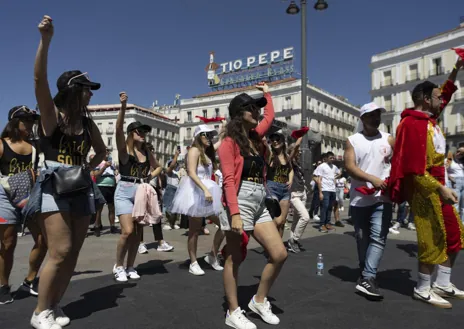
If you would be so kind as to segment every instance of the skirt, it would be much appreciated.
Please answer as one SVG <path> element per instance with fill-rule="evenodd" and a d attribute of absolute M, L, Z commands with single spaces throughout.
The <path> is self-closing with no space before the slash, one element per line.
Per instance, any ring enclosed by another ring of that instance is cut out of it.
<path fill-rule="evenodd" d="M 221 200 L 222 192 L 219 186 L 212 179 L 201 179 L 202 183 L 207 187 L 212 196 L 213 201 L 208 203 L 205 199 L 203 190 L 198 187 L 190 177 L 185 176 L 181 181 L 172 202 L 171 209 L 171 213 L 186 215 L 192 217 L 208 217 L 213 215 L 217 215 L 221 212 L 222 206 Z"/>

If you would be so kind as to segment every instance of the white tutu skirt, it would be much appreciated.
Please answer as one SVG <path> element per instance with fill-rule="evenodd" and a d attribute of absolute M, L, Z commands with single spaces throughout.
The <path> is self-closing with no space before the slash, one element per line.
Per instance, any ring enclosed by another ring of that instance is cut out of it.
<path fill-rule="evenodd" d="M 221 212 L 222 206 L 221 200 L 222 194 L 221 188 L 211 179 L 201 179 L 202 183 L 207 187 L 212 196 L 213 201 L 208 203 L 205 199 L 204 192 L 198 187 L 190 177 L 184 176 L 181 180 L 173 200 L 170 213 L 186 215 L 192 217 L 208 217 L 213 215 L 217 215 Z"/>

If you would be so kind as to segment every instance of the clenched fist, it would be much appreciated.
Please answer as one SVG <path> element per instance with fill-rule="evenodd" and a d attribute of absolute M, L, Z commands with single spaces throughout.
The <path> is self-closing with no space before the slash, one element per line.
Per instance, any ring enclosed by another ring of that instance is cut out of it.
<path fill-rule="evenodd" d="M 45 15 L 42 19 L 38 26 L 38 28 L 41 34 L 43 39 L 50 40 L 51 40 L 52 37 L 54 32 L 54 27 L 52 22 L 52 18 L 49 16 Z"/>

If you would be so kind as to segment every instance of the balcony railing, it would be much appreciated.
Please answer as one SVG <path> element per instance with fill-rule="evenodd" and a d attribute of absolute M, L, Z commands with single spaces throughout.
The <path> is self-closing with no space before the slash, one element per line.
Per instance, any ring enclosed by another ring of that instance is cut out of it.
<path fill-rule="evenodd" d="M 432 69 L 431 69 L 429 73 L 429 76 L 435 76 L 445 74 L 445 68 L 443 67 L 436 67 Z"/>
<path fill-rule="evenodd" d="M 106 133 L 109 134 L 113 134 L 114 132 L 114 128 L 113 127 L 109 127 L 106 129 Z"/>
<path fill-rule="evenodd" d="M 393 112 L 395 111 L 395 107 L 390 104 L 389 105 L 385 105 L 384 107 L 387 112 Z"/>
<path fill-rule="evenodd" d="M 406 103 L 405 104 L 405 108 L 414 108 L 414 102 L 408 102 Z"/>
<path fill-rule="evenodd" d="M 461 126 L 457 126 L 456 129 L 456 134 L 459 135 L 463 135 L 464 133 L 464 125 L 459 125 Z"/>
<path fill-rule="evenodd" d="M 407 81 L 414 81 L 419 80 L 419 76 L 418 72 L 414 72 L 407 75 Z"/>
<path fill-rule="evenodd" d="M 386 78 L 381 81 L 380 85 L 381 87 L 385 87 L 392 86 L 393 85 L 393 81 L 391 77 L 390 78 Z"/>

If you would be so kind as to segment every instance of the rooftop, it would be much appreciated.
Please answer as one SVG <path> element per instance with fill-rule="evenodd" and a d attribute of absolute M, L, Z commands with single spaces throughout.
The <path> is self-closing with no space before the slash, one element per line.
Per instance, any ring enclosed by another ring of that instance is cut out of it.
<path fill-rule="evenodd" d="M 159 113 L 147 108 L 134 104 L 129 103 L 128 105 L 127 103 L 127 110 L 134 110 L 143 112 L 151 115 L 161 120 L 168 121 L 174 123 L 175 123 L 175 121 L 170 119 L 167 117 Z M 116 111 L 120 111 L 121 106 L 120 102 L 119 104 L 115 104 L 93 105 L 89 105 L 87 109 L 91 112 L 103 112 Z"/>

